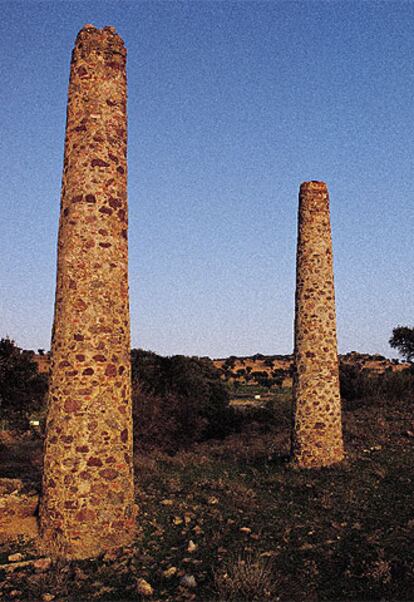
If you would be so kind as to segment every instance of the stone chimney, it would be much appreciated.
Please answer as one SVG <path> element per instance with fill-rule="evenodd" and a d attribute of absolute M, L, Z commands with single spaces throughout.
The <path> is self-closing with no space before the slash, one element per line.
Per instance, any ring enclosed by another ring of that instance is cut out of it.
<path fill-rule="evenodd" d="M 40 512 L 41 533 L 49 552 L 56 557 L 81 558 L 92 557 L 112 547 L 128 543 L 134 538 L 135 512 L 133 478 L 129 303 L 128 292 L 127 185 L 126 49 L 122 40 L 113 27 L 97 28 L 86 24 L 78 34 L 72 56 L 68 100 L 64 162 L 58 242 L 57 282 L 52 340 L 49 398 L 45 446 L 43 489 Z"/>
<path fill-rule="evenodd" d="M 295 366 L 292 447 L 292 457 L 295 464 L 302 468 L 326 466 L 341 461 L 344 457 L 342 433 L 336 329 L 333 263 L 328 189 L 324 182 L 311 181 L 301 184 L 299 196 L 295 324 Z"/>

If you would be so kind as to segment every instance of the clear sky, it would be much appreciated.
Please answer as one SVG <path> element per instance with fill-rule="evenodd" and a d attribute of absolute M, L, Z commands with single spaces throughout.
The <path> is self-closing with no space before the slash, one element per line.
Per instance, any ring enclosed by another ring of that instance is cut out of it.
<path fill-rule="evenodd" d="M 387 342 L 395 325 L 413 325 L 414 101 L 414 2 L 338 1 L 183 1 L 0 1 L 0 31 L 0 254 L 0 336 L 10 335 L 21 347 L 49 349 L 54 300 L 57 233 L 70 55 L 77 32 L 86 23 L 115 26 L 128 47 L 129 127 L 130 281 L 132 345 L 169 355 L 179 353 L 219 357 L 228 355 L 291 353 L 294 309 L 297 198 L 300 182 L 311 179 L 326 180 L 330 191 L 335 267 L 339 350 L 396 355 Z"/>

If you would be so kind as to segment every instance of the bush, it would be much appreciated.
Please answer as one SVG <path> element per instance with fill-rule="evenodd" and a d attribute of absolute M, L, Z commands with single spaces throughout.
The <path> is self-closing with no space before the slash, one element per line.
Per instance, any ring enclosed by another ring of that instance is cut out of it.
<path fill-rule="evenodd" d="M 168 453 L 172 453 L 185 446 L 185 441 L 182 441 L 184 434 L 179 425 L 183 422 L 181 415 L 184 409 L 183 406 L 177 398 L 171 395 L 165 396 L 157 395 L 148 391 L 137 382 L 134 382 L 132 395 L 133 407 L 133 417 L 134 441 L 135 447 L 147 450 L 155 449 L 160 449 Z M 199 428 L 194 429 L 198 432 Z"/>
<path fill-rule="evenodd" d="M 286 376 L 289 376 L 289 373 L 282 369 L 276 369 L 272 371 L 272 381 L 274 385 L 281 387 Z"/>
<path fill-rule="evenodd" d="M 196 442 L 212 438 L 222 438 L 233 430 L 235 425 L 235 412 L 229 405 L 229 396 L 227 388 L 211 360 L 184 356 L 162 357 L 150 352 L 133 349 L 131 355 L 132 361 L 134 428 L 137 445 L 146 448 L 156 447 L 169 452 L 174 452 L 181 448 L 185 448 Z"/>
<path fill-rule="evenodd" d="M 47 376 L 38 372 L 37 365 L 33 360 L 33 353 L 21 350 L 14 341 L 3 337 L 0 341 L 0 420 L 12 428 L 27 429 L 29 416 L 32 412 L 39 411 L 44 404 L 47 390 Z"/>
<path fill-rule="evenodd" d="M 268 376 L 268 375 L 267 371 L 262 371 L 256 370 L 251 372 L 251 376 L 257 380 L 259 378 L 267 378 Z"/>
<path fill-rule="evenodd" d="M 344 404 L 345 409 L 349 409 L 367 402 L 391 401 L 404 400 L 412 400 L 414 396 L 414 373 L 413 368 L 398 372 L 388 371 L 380 375 L 371 374 L 365 370 L 361 370 L 358 366 L 348 365 L 340 365 L 340 384 L 341 396 L 345 403 Z"/>

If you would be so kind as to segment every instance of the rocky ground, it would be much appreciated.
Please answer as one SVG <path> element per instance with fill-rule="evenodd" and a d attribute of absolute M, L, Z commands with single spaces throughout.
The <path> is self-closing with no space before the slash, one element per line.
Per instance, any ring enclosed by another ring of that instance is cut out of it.
<path fill-rule="evenodd" d="M 207 442 L 171 457 L 157 452 L 149 455 L 136 454 L 137 501 L 140 508 L 138 537 L 134 546 L 117 550 L 90 561 L 52 562 L 37 546 L 34 531 L 22 537 L 4 535 L 0 548 L 0 600 L 31 601 L 49 601 L 193 600 L 218 602 L 227 600 L 336 601 L 367 600 L 392 601 L 412 600 L 414 596 L 414 475 L 414 423 L 411 403 L 356 403 L 344 413 L 347 459 L 342 465 L 327 469 L 301 472 L 291 467 L 287 460 L 289 445 L 289 404 L 280 404 L 274 424 L 259 423 L 221 442 Z M 0 452 L 1 477 L 22 479 L 27 492 L 39 488 L 41 469 L 41 442 L 29 440 L 4 442 Z"/>

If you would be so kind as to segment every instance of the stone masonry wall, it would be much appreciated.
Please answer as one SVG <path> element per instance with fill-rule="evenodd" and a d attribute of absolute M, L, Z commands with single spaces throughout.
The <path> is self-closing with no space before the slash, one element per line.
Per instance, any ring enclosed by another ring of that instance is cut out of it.
<path fill-rule="evenodd" d="M 43 540 L 53 555 L 71 558 L 91 557 L 110 547 L 129 542 L 133 537 L 135 518 L 132 454 L 132 416 L 130 382 L 130 333 L 128 287 L 127 191 L 126 52 L 123 41 L 111 26 L 100 30 L 87 24 L 78 34 L 71 62 L 58 245 L 57 283 L 52 348 L 49 401 L 45 449 L 43 490 L 40 515 Z"/>
<path fill-rule="evenodd" d="M 300 467 L 325 466 L 342 460 L 344 455 L 343 448 L 337 347 L 332 247 L 330 221 L 329 197 L 326 185 L 322 182 L 304 182 L 300 187 L 299 202 L 295 322 L 294 427 L 292 437 L 292 449 L 293 461 Z"/>

